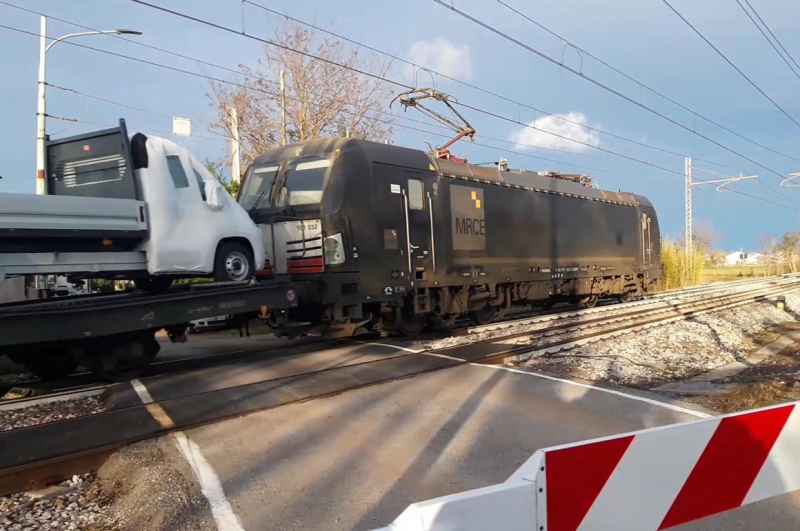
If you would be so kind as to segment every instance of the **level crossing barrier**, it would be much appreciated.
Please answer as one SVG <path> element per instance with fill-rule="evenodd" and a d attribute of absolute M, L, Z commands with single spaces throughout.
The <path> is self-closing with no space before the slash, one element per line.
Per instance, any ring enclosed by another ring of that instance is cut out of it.
<path fill-rule="evenodd" d="M 653 531 L 665 529 L 800 489 L 800 401 L 727 415 L 648 429 L 630 433 L 539 450 L 504 483 L 412 504 L 389 526 L 378 531 Z"/>

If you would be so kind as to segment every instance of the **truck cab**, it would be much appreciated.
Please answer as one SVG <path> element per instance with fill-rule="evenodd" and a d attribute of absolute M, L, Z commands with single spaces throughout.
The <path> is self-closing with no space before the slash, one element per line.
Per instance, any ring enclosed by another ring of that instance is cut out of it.
<path fill-rule="evenodd" d="M 46 195 L 0 193 L 0 276 L 43 274 L 65 274 L 75 278 L 132 279 L 151 290 L 162 290 L 176 278 L 213 276 L 217 281 L 248 281 L 264 265 L 265 255 L 260 232 L 243 208 L 236 203 L 211 173 L 186 149 L 168 140 L 138 133 L 129 138 L 124 120 L 120 120 L 119 127 L 47 142 Z"/>

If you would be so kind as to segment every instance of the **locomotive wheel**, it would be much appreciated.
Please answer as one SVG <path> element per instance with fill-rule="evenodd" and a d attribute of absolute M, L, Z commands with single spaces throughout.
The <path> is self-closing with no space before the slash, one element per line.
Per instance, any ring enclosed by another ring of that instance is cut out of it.
<path fill-rule="evenodd" d="M 589 295 L 589 296 L 581 298 L 579 302 L 579 308 L 590 308 L 594 307 L 597 303 L 598 299 L 598 295 Z"/>
<path fill-rule="evenodd" d="M 395 310 L 395 320 L 394 324 L 396 329 L 404 335 L 408 337 L 413 337 L 419 334 L 425 327 L 425 320 L 422 316 L 413 314 L 405 306 Z"/>
<path fill-rule="evenodd" d="M 475 324 L 480 325 L 486 325 L 490 323 L 494 320 L 497 315 L 497 308 L 492 306 L 487 306 L 486 306 L 480 310 L 470 312 L 470 317 Z"/>

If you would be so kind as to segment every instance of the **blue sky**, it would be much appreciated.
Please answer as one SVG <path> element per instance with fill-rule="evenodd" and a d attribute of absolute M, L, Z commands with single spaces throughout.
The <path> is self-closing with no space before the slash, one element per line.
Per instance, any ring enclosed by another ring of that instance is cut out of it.
<path fill-rule="evenodd" d="M 705 221 L 723 236 L 719 246 L 726 250 L 755 248 L 759 232 L 781 233 L 800 228 L 800 189 L 778 187 L 782 178 L 652 115 L 468 21 L 431 0 L 380 2 L 365 0 L 255 0 L 288 15 L 312 22 L 374 47 L 395 53 L 525 104 L 609 132 L 686 155 L 734 166 L 728 167 L 696 162 L 696 166 L 722 173 L 758 174 L 760 179 L 733 184 L 737 190 L 786 205 L 789 209 L 733 193 L 717 193 L 709 185 L 695 189 L 694 222 Z M 783 115 L 691 31 L 661 0 L 541 0 L 536 3 L 508 0 L 509 4 L 633 77 L 743 135 L 799 159 L 800 128 Z M 110 126 L 123 116 L 132 130 L 161 131 L 170 139 L 171 116 L 191 117 L 195 134 L 214 116 L 207 97 L 207 80 L 60 43 L 48 53 L 48 82 L 151 112 L 135 111 L 55 89 L 48 90 L 48 114 Z M 664 233 L 678 238 L 683 232 L 683 177 L 465 109 L 461 110 L 479 131 L 475 141 L 511 151 L 502 152 L 479 146 L 458 145 L 453 151 L 479 163 L 506 157 L 512 167 L 587 173 L 604 188 L 629 190 L 649 197 L 655 203 Z M 11 3 L 97 29 L 130 28 L 144 32 L 139 41 L 230 68 L 253 63 L 264 53 L 258 42 L 188 21 L 124 0 L 6 0 Z M 38 38 L 0 28 L 0 146 L 0 185 L 5 192 L 34 192 Z M 792 116 L 800 122 L 799 81 L 759 33 L 734 0 L 670 0 L 675 7 Z M 570 124 L 438 78 L 437 88 L 453 93 L 462 102 L 545 129 L 682 173 L 684 158 L 645 148 Z M 563 61 L 783 175 L 800 170 L 800 163 L 749 144 L 671 105 L 588 58 L 567 49 Z M 247 31 L 267 39 L 280 20 L 238 0 L 151 0 L 158 4 L 240 30 L 243 18 Z M 455 6 L 559 60 L 565 44 L 491 0 L 453 0 Z M 800 62 L 800 36 L 791 25 L 800 15 L 800 4 L 787 0 L 749 0 L 791 54 Z M 106 36 L 91 36 L 72 41 L 225 79 L 232 74 Z M 225 158 L 228 144 L 211 133 L 203 132 L 183 143 L 201 158 Z M 39 17 L 0 4 L 0 24 L 38 33 Z M 99 126 L 49 119 L 48 132 L 54 136 L 76 134 Z M 440 141 L 397 127 L 396 143 L 426 149 L 424 141 Z M 47 33 L 53 37 L 82 30 L 51 19 Z M 571 151 L 563 153 L 486 140 L 486 137 Z M 397 63 L 390 77 L 410 83 L 408 69 Z M 697 178 L 712 179 L 715 175 L 696 172 Z"/>

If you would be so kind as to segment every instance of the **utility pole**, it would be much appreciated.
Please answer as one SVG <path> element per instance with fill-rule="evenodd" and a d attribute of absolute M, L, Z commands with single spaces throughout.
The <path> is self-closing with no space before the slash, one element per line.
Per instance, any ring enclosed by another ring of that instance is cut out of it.
<path fill-rule="evenodd" d="M 740 180 L 758 178 L 758 175 L 744 176 L 741 168 L 738 176 L 733 177 L 706 170 L 699 168 L 693 168 L 691 157 L 685 157 L 685 249 L 687 272 L 687 279 L 692 268 L 693 262 L 692 217 L 692 187 L 708 184 L 712 184 L 717 185 L 717 192 L 726 192 L 731 190 L 724 189 L 727 185 Z M 706 181 L 695 181 L 692 175 L 693 169 L 699 171 L 723 177 L 722 179 L 718 179 Z"/>
<path fill-rule="evenodd" d="M 285 87 L 284 72 L 282 69 L 280 72 L 280 84 L 281 106 L 281 114 L 282 136 L 282 145 L 286 145 L 287 143 L 286 123 L 285 100 Z"/>
<path fill-rule="evenodd" d="M 229 111 L 231 126 L 231 146 L 232 154 L 231 177 L 232 182 L 239 183 L 241 174 L 240 171 L 240 154 L 239 131 L 237 113 L 235 107 L 230 107 Z"/>
<path fill-rule="evenodd" d="M 46 123 L 46 94 L 45 90 L 46 84 L 46 58 L 47 44 L 46 40 L 47 24 L 47 20 L 45 16 L 41 16 L 40 21 L 40 41 L 37 104 L 37 147 L 36 154 L 37 160 L 36 193 L 39 195 L 45 195 L 45 145 Z"/>
<path fill-rule="evenodd" d="M 693 248 L 692 243 L 692 166 L 691 157 L 686 157 L 685 160 L 685 255 L 687 262 L 687 269 L 691 269 L 691 257 Z"/>

